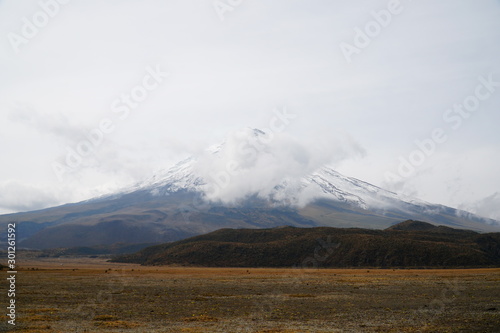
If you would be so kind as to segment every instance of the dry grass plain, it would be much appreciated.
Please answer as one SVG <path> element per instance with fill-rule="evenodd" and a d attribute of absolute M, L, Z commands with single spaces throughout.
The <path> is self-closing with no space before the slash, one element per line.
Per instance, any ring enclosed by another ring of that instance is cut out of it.
<path fill-rule="evenodd" d="M 23 260 L 17 275 L 17 321 L 16 332 L 193 332 L 258 332 L 262 333 L 323 332 L 500 332 L 500 269 L 428 270 L 356 269 L 256 269 L 159 267 L 142 267 L 138 265 L 110 263 L 98 258 L 46 258 L 42 259 Z M 0 331 L 12 330 L 5 318 L 0 325 Z M 7 294 L 7 284 L 5 278 L 0 287 L 1 295 Z"/>

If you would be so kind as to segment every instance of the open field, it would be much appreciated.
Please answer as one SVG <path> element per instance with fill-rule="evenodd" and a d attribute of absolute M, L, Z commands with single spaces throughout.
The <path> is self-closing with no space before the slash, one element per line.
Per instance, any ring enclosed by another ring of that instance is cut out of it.
<path fill-rule="evenodd" d="M 46 258 L 23 260 L 17 275 L 17 332 L 275 332 L 500 332 L 500 269 L 434 270 L 327 269 L 292 269 L 145 267 L 132 264 L 109 263 L 102 259 Z M 0 287 L 0 294 L 6 295 L 8 286 L 4 277 Z M 0 326 L 0 331 L 10 330 L 5 316 Z"/>

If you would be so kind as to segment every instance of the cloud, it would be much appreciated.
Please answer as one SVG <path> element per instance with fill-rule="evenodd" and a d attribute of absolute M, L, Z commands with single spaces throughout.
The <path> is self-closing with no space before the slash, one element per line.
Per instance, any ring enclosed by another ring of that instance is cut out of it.
<path fill-rule="evenodd" d="M 6 212 L 4 213 L 27 211 L 40 209 L 60 203 L 60 201 L 54 193 L 30 185 L 26 185 L 15 181 L 10 181 L 0 185 L 0 212 Z"/>
<path fill-rule="evenodd" d="M 500 221 L 500 192 L 496 192 L 491 195 L 479 200 L 472 203 L 462 205 L 460 208 L 476 214 L 485 217 Z"/>
<path fill-rule="evenodd" d="M 41 113 L 32 106 L 24 104 L 17 104 L 9 114 L 9 120 L 13 122 L 22 124 L 36 130 L 42 134 L 49 134 L 59 139 L 63 139 L 66 143 L 75 143 L 87 134 L 88 130 L 82 126 L 73 125 L 69 119 L 63 113 L 55 114 L 45 114 Z"/>
<path fill-rule="evenodd" d="M 244 155 L 242 162 L 261 164 L 277 171 L 261 175 L 249 169 L 241 169 L 247 176 L 262 176 L 258 184 L 241 182 L 241 186 L 264 194 L 270 191 L 261 182 L 275 183 L 280 180 L 279 174 L 301 174 L 293 170 L 321 164 L 315 162 L 333 141 L 337 147 L 350 139 L 328 138 L 333 128 L 341 128 L 357 139 L 371 153 L 367 160 L 340 163 L 340 172 L 382 186 L 385 172 L 398 167 L 398 155 L 406 156 L 415 148 L 414 141 L 427 138 L 434 128 L 443 127 L 442 113 L 474 92 L 478 76 L 500 73 L 499 48 L 500 27 L 498 2 L 403 2 L 404 10 L 347 65 L 339 46 L 340 42 L 353 42 L 356 27 L 363 29 L 372 18 L 370 12 L 386 9 L 388 1 L 334 2 L 309 3 L 283 0 L 245 3 L 228 12 L 222 23 L 210 2 L 170 1 L 151 1 L 147 7 L 136 1 L 103 1 L 89 0 L 62 6 L 59 14 L 16 54 L 6 37 L 0 43 L 0 102 L 0 109 L 7 110 L 13 102 L 34 106 L 33 110 L 23 106 L 11 114 L 13 123 L 6 112 L 0 114 L 0 151 L 8 162 L 0 165 L 1 182 L 18 180 L 57 192 L 61 186 L 51 166 L 54 161 L 64 164 L 68 147 L 72 149 L 98 125 L 98 120 L 108 116 L 114 99 L 126 92 L 141 79 L 143 67 L 157 63 L 164 64 L 172 74 L 162 91 L 156 92 L 124 122 L 77 168 L 67 174 L 73 198 L 89 192 L 104 179 L 126 186 L 131 178 L 138 181 L 149 176 L 157 168 L 166 167 L 180 155 L 189 155 L 198 151 L 198 142 L 217 142 L 227 131 L 245 126 L 261 126 L 272 106 L 285 104 L 303 117 L 286 131 L 299 141 L 281 156 L 263 153 L 253 160 Z M 457 184 L 458 191 L 446 188 L 450 168 L 434 168 L 418 177 L 393 186 L 396 190 L 455 207 L 460 203 L 479 200 L 498 189 L 498 133 L 500 95 L 498 91 L 456 132 L 447 132 L 451 139 L 438 150 L 453 153 L 452 165 L 464 164 L 460 157 L 470 158 L 470 173 L 464 173 Z M 37 0 L 0 2 L 0 33 L 22 33 L 23 17 L 31 18 L 40 7 Z M 494 144 L 487 158 L 471 158 L 470 149 Z M 333 160 L 343 160 L 345 151 L 337 150 Z M 280 164 L 280 159 L 288 160 L 290 169 Z M 86 24 L 91 15 L 93 24 Z"/>
<path fill-rule="evenodd" d="M 336 138 L 324 138 L 318 141 L 318 138 L 298 139 L 284 133 L 265 132 L 255 129 L 246 128 L 242 130 L 230 133 L 224 143 L 204 153 L 199 159 L 194 169 L 206 182 L 205 190 L 207 198 L 212 201 L 220 201 L 227 204 L 235 204 L 244 199 L 254 195 L 263 199 L 290 199 L 285 197 L 274 197 L 276 187 L 286 184 L 286 189 L 293 191 L 301 187 L 300 180 L 326 164 L 334 164 L 353 156 L 364 154 L 364 150 L 355 142 L 351 138 L 341 135 Z"/>

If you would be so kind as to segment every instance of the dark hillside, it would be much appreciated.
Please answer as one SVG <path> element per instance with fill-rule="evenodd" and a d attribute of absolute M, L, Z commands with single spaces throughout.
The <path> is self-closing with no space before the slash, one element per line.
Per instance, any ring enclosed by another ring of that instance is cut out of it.
<path fill-rule="evenodd" d="M 113 261 L 139 263 L 145 265 L 177 265 L 223 267 L 287 267 L 296 266 L 319 267 L 479 267 L 500 265 L 500 233 L 480 234 L 473 232 L 432 225 L 427 223 L 414 221 L 406 221 L 385 230 L 375 230 L 351 228 L 346 229 L 325 227 L 311 228 L 295 228 L 291 227 L 267 229 L 224 229 L 176 242 L 148 247 L 137 253 L 116 257 Z"/>

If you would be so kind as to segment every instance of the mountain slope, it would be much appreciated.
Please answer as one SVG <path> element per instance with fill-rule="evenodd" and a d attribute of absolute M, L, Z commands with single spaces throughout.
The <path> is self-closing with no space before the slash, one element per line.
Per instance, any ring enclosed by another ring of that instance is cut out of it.
<path fill-rule="evenodd" d="M 290 267 L 294 266 L 315 267 L 465 267 L 496 266 L 500 265 L 500 233 L 480 234 L 470 231 L 460 230 L 418 222 L 420 228 L 414 229 L 415 222 L 411 220 L 412 226 L 401 224 L 384 230 L 350 229 L 329 228 L 325 227 L 303 229 L 291 227 L 259 230 L 243 229 L 224 229 L 176 242 L 149 247 L 134 254 L 117 257 L 112 261 L 138 263 L 145 265 L 186 265 L 220 267 Z"/>
<path fill-rule="evenodd" d="M 314 227 L 319 226 L 382 229 L 407 219 L 423 220 L 452 227 L 484 232 L 500 230 L 498 222 L 448 207 L 428 203 L 391 192 L 357 179 L 344 176 L 326 165 L 295 179 L 288 174 L 268 177 L 265 172 L 269 165 L 260 161 L 268 161 L 270 153 L 266 145 L 260 144 L 261 150 L 248 155 L 252 159 L 240 161 L 239 172 L 229 172 L 228 163 L 235 161 L 224 156 L 231 146 L 224 143 L 208 150 L 205 155 L 190 157 L 165 170 L 159 172 L 148 180 L 117 193 L 77 203 L 37 211 L 0 216 L 0 227 L 12 222 L 18 223 L 17 234 L 20 246 L 41 249 L 58 247 L 108 245 L 116 243 L 158 243 L 177 240 L 223 228 L 267 228 L 285 225 L 300 227 Z M 266 133 L 256 130 L 249 132 L 249 140 L 258 140 Z M 262 177 L 252 178 L 256 171 L 264 171 Z M 6 232 L 0 235 L 0 241 L 5 242 Z M 242 182 L 248 187 L 240 186 Z"/>

